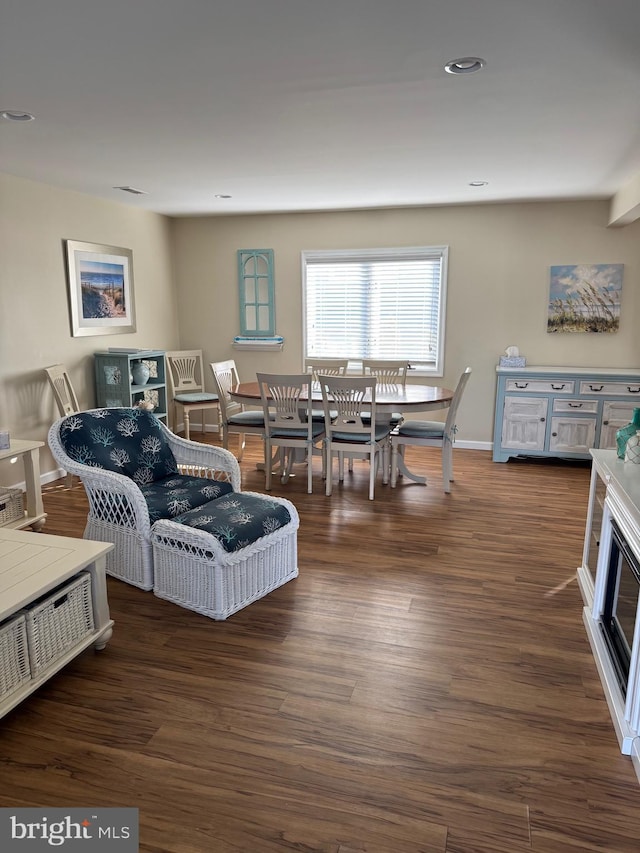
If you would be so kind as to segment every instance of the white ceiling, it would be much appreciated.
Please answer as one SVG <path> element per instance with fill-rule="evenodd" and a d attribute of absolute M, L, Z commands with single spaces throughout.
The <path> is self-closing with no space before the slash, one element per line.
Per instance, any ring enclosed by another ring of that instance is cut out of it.
<path fill-rule="evenodd" d="M 607 198 L 640 170 L 640 0 L 260 0 L 3 0 L 0 10 L 0 110 L 31 111 L 37 120 L 26 123 L 0 121 L 0 171 L 171 215 L 187 215 L 367 208 L 531 199 Z M 444 72 L 446 61 L 470 55 L 485 58 L 487 67 L 476 75 L 453 76 Z M 134 197 L 112 188 L 126 184 L 148 192 Z M 469 187 L 472 180 L 488 180 L 486 188 Z"/>

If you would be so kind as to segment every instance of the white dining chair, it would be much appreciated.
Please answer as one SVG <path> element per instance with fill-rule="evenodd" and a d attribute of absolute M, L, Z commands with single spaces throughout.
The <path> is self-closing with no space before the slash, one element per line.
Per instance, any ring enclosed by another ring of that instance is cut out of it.
<path fill-rule="evenodd" d="M 325 433 L 324 424 L 313 420 L 312 413 L 311 376 L 307 374 L 284 375 L 258 373 L 257 377 L 262 400 L 265 430 L 265 489 L 270 492 L 275 449 L 279 451 L 281 483 L 286 483 L 291 473 L 297 451 L 304 451 L 304 458 L 307 468 L 307 493 L 312 494 L 312 469 L 314 446 L 324 438 Z"/>
<path fill-rule="evenodd" d="M 451 491 L 450 484 L 453 480 L 453 468 L 452 449 L 457 429 L 456 420 L 461 399 L 472 371 L 468 366 L 460 377 L 444 422 L 415 420 L 406 420 L 391 432 L 391 488 L 396 486 L 398 473 L 404 466 L 404 451 L 407 446 L 431 446 L 440 447 L 442 452 L 442 465 L 444 490 L 447 494 Z M 411 477 L 416 482 L 426 484 L 426 478 Z"/>
<path fill-rule="evenodd" d="M 44 369 L 51 387 L 55 401 L 61 417 L 78 412 L 80 408 L 70 377 L 65 365 L 61 364 L 56 364 Z"/>
<path fill-rule="evenodd" d="M 388 418 L 376 420 L 376 377 L 347 377 L 319 375 L 325 415 L 325 433 L 326 496 L 332 494 L 332 479 L 333 457 L 339 456 L 339 481 L 344 480 L 344 456 L 362 458 L 369 460 L 369 499 L 374 500 L 375 477 L 381 463 L 384 484 L 388 482 L 388 463 L 390 424 Z"/>
<path fill-rule="evenodd" d="M 239 435 L 239 449 L 237 457 L 240 462 L 244 454 L 246 434 L 257 434 L 264 437 L 264 416 L 262 411 L 246 410 L 243 404 L 233 399 L 230 392 L 233 387 L 239 384 L 237 368 L 234 359 L 210 363 L 215 387 L 219 398 L 220 414 L 220 424 L 222 432 L 222 443 L 224 448 L 228 450 L 229 434 L 235 434 Z M 255 405 L 260 405 L 261 401 L 257 399 Z"/>
<path fill-rule="evenodd" d="M 183 351 L 169 351 L 165 353 L 170 392 L 174 406 L 183 417 L 185 439 L 190 441 L 190 415 L 192 411 L 200 411 L 202 418 L 202 432 L 205 432 L 207 411 L 214 410 L 219 413 L 219 399 L 217 394 L 206 392 L 204 384 L 203 365 L 203 356 L 201 350 L 187 350 Z M 173 419 L 177 421 L 177 413 Z M 178 423 L 174 423 L 174 430 Z"/>
<path fill-rule="evenodd" d="M 305 370 L 311 373 L 314 382 L 318 382 L 318 374 L 329 375 L 345 375 L 348 369 L 349 359 L 305 358 Z"/>
<path fill-rule="evenodd" d="M 61 418 L 80 411 L 80 407 L 69 374 L 65 365 L 61 364 L 56 364 L 44 369 L 52 390 L 54 399 L 58 408 Z M 66 477 L 67 488 L 72 488 L 74 475 L 67 472 Z"/>
<path fill-rule="evenodd" d="M 362 362 L 364 374 L 376 376 L 378 380 L 378 384 L 400 384 L 403 388 L 406 384 L 407 375 L 410 365 L 408 361 L 404 360 L 374 359 L 366 358 Z"/>

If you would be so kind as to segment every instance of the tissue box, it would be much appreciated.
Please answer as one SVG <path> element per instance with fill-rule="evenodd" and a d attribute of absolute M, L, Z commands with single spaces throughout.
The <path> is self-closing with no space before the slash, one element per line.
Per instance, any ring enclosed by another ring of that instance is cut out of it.
<path fill-rule="evenodd" d="M 526 366 L 526 358 L 522 356 L 501 356 L 499 364 L 500 367 L 517 368 Z"/>

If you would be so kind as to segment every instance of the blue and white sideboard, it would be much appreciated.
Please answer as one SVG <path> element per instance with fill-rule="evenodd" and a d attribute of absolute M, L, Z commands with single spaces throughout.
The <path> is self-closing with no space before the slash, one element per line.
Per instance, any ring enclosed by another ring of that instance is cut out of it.
<path fill-rule="evenodd" d="M 493 460 L 502 463 L 514 456 L 559 457 L 590 460 L 590 448 L 614 448 L 616 430 L 630 422 L 634 408 L 640 407 L 640 369 L 608 369 L 533 366 L 521 368 L 497 367 L 497 392 L 494 431 Z"/>

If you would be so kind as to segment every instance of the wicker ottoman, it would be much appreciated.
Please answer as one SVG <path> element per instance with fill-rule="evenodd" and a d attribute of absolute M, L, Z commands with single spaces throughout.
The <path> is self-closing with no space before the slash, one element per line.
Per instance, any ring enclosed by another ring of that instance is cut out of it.
<path fill-rule="evenodd" d="M 297 535 L 299 516 L 293 504 L 285 499 L 249 492 L 233 492 L 170 520 L 159 520 L 153 525 L 151 532 L 154 566 L 154 595 L 217 620 L 223 620 L 297 576 Z"/>

